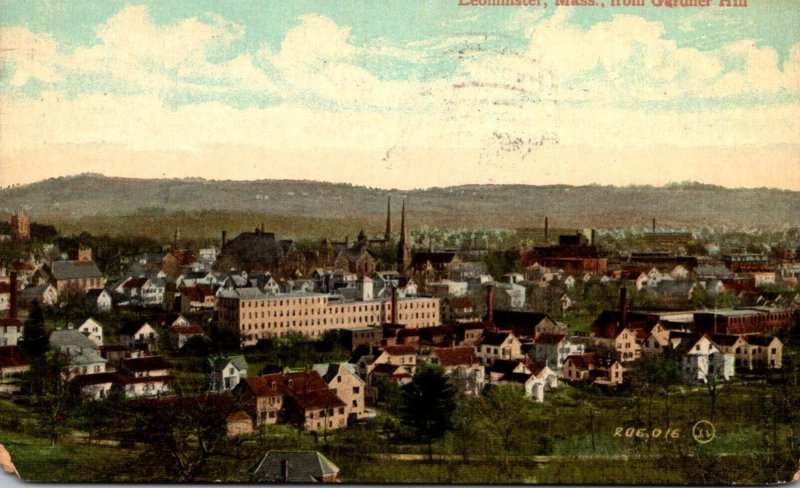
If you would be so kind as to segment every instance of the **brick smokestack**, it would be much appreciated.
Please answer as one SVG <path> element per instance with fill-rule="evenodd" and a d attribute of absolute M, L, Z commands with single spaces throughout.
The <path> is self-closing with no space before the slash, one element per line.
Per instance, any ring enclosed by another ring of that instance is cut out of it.
<path fill-rule="evenodd" d="M 398 317 L 397 286 L 392 284 L 391 308 L 392 306 L 391 315 L 391 322 L 393 326 L 397 324 Z"/>
<path fill-rule="evenodd" d="M 656 220 L 654 217 L 652 220 L 652 232 L 655 233 L 656 231 Z"/>
<path fill-rule="evenodd" d="M 487 321 L 491 327 L 494 327 L 493 302 L 493 294 L 494 286 L 490 284 L 487 288 L 486 307 L 487 305 Z"/>
<path fill-rule="evenodd" d="M 544 236 L 545 240 L 548 240 L 548 238 L 549 222 L 548 217 L 545 217 L 544 226 Z"/>
<path fill-rule="evenodd" d="M 591 229 L 591 240 L 590 244 L 593 246 L 596 245 L 596 231 L 595 229 Z"/>
<path fill-rule="evenodd" d="M 623 326 L 627 326 L 628 322 L 628 314 L 627 293 L 627 289 L 624 284 L 620 287 L 619 302 L 619 310 L 621 317 L 621 322 Z"/>
<path fill-rule="evenodd" d="M 227 239 L 227 232 L 226 230 L 222 230 L 221 233 L 221 247 L 223 247 L 226 245 Z"/>
<path fill-rule="evenodd" d="M 11 319 L 17 319 L 17 272 L 13 270 L 10 274 L 10 281 L 9 310 L 8 317 Z"/>

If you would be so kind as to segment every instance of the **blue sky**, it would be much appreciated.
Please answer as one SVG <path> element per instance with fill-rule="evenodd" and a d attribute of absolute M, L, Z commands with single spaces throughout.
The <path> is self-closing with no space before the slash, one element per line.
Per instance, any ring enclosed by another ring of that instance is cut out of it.
<path fill-rule="evenodd" d="M 405 2 L 341 1 L 232 2 L 198 1 L 117 2 L 5 1 L 0 8 L 3 113 L 0 138 L 11 142 L 0 149 L 0 184 L 24 183 L 49 176 L 92 171 L 125 176 L 199 176 L 211 178 L 312 178 L 398 188 L 469 183 L 661 184 L 687 179 L 733 186 L 771 186 L 800 189 L 798 102 L 800 87 L 800 9 L 793 0 L 750 0 L 748 8 L 686 8 L 460 7 L 457 0 L 430 0 Z M 746 178 L 740 173 L 756 164 L 766 170 Z"/>

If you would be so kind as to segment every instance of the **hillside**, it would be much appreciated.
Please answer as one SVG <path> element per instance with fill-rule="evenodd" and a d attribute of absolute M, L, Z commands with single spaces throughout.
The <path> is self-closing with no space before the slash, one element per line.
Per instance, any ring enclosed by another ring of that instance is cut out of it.
<path fill-rule="evenodd" d="M 357 221 L 379 228 L 385 218 L 386 198 L 392 196 L 395 223 L 398 227 L 400 201 L 405 197 L 415 224 L 447 228 L 462 227 L 512 228 L 541 226 L 544 216 L 549 216 L 552 227 L 646 228 L 654 216 L 663 228 L 704 227 L 781 229 L 800 224 L 800 192 L 770 189 L 733 189 L 693 183 L 673 184 L 664 187 L 636 186 L 623 187 L 587 186 L 474 185 L 406 191 L 391 190 L 309 181 L 268 180 L 250 181 L 212 181 L 200 179 L 159 179 L 155 180 L 112 178 L 94 174 L 84 174 L 79 176 L 55 178 L 28 185 L 0 190 L 0 211 L 7 213 L 19 209 L 44 220 L 107 217 L 140 213 L 144 209 L 167 213 L 212 211 L 278 217 Z"/>

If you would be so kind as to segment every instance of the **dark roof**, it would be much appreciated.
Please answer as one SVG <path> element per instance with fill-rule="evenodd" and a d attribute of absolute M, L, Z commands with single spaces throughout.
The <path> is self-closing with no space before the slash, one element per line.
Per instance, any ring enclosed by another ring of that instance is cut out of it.
<path fill-rule="evenodd" d="M 29 363 L 17 346 L 0 346 L 0 368 L 7 368 L 25 366 L 29 364 Z"/>
<path fill-rule="evenodd" d="M 405 355 L 416 354 L 416 346 L 412 345 L 395 345 L 393 346 L 382 346 L 381 349 L 385 352 L 390 355 Z"/>
<path fill-rule="evenodd" d="M 564 334 L 540 334 L 535 341 L 536 344 L 543 344 L 556 345 L 562 342 L 567 336 Z"/>
<path fill-rule="evenodd" d="M 257 231 L 258 232 L 246 232 L 227 242 L 220 252 L 220 260 L 231 260 L 233 264 L 248 271 L 268 269 L 282 262 L 286 256 L 280 243 L 275 237 L 274 233 Z"/>
<path fill-rule="evenodd" d="M 316 371 L 278 373 L 243 379 L 247 386 L 258 396 L 283 395 L 289 397 L 299 406 L 304 409 L 338 407 L 344 405 L 340 399 L 329 389 L 327 384 Z"/>
<path fill-rule="evenodd" d="M 288 483 L 308 483 L 322 480 L 327 477 L 335 477 L 340 469 L 318 451 L 269 451 L 251 472 L 253 482 L 279 482 L 284 481 L 283 468 L 283 462 L 286 461 L 288 472 Z"/>
<path fill-rule="evenodd" d="M 131 289 L 140 288 L 147 282 L 147 278 L 133 278 L 126 281 L 122 286 L 123 289 Z"/>
<path fill-rule="evenodd" d="M 87 291 L 86 298 L 88 300 L 97 300 L 101 294 L 105 291 L 105 290 L 101 288 L 99 289 L 91 289 Z"/>
<path fill-rule="evenodd" d="M 443 366 L 470 365 L 476 363 L 477 359 L 474 348 L 470 346 L 460 346 L 462 347 L 442 348 L 434 348 L 432 351 L 432 355 L 436 356 L 439 364 Z"/>
<path fill-rule="evenodd" d="M 513 333 L 509 332 L 484 332 L 484 333 L 480 341 L 480 345 L 488 345 L 499 346 L 503 344 L 508 338 Z"/>
<path fill-rule="evenodd" d="M 764 336 L 756 335 L 754 336 L 747 336 L 746 339 L 749 344 L 757 346 L 765 347 L 770 345 L 775 339 L 774 337 L 770 336 Z"/>
<path fill-rule="evenodd" d="M 497 373 L 507 374 L 512 373 L 522 362 L 515 360 L 495 359 L 489 368 L 490 372 Z"/>
<path fill-rule="evenodd" d="M 388 363 L 381 363 L 374 366 L 372 370 L 372 374 L 384 374 L 393 375 L 396 370 L 399 369 L 399 365 L 395 365 Z"/>
<path fill-rule="evenodd" d="M 125 375 L 118 372 L 114 374 L 119 382 L 123 384 L 151 383 L 163 382 L 164 383 L 172 381 L 174 378 L 174 376 L 168 375 L 155 377 L 151 376 L 133 377 Z"/>
<path fill-rule="evenodd" d="M 57 280 L 68 280 L 94 278 L 103 278 L 103 275 L 93 261 L 53 261 L 50 267 L 50 274 Z"/>
<path fill-rule="evenodd" d="M 9 327 L 23 327 L 23 322 L 18 319 L 10 318 L 4 318 L 0 319 L 0 326 Z"/>
<path fill-rule="evenodd" d="M 143 325 L 148 322 L 136 321 L 128 321 L 122 326 L 120 330 L 119 335 L 123 335 L 132 336 L 136 334 Z"/>
<path fill-rule="evenodd" d="M 205 330 L 202 325 L 196 324 L 192 324 L 187 326 L 172 326 L 170 329 L 170 333 L 176 334 L 187 335 L 200 335 L 205 334 Z"/>
<path fill-rule="evenodd" d="M 125 369 L 138 372 L 147 371 L 168 369 L 172 366 L 165 359 L 159 356 L 150 356 L 152 357 L 130 358 L 122 359 L 121 367 Z"/>
<path fill-rule="evenodd" d="M 445 300 L 450 309 L 455 309 L 474 308 L 472 301 L 467 297 L 450 297 Z"/>
<path fill-rule="evenodd" d="M 197 284 L 190 287 L 184 287 L 180 289 L 181 293 L 191 300 L 194 301 L 204 301 L 206 297 L 215 295 L 210 287 L 205 284 Z"/>
<path fill-rule="evenodd" d="M 86 386 L 107 383 L 119 383 L 120 381 L 116 373 L 104 372 L 106 373 L 85 374 L 76 376 L 71 380 L 71 384 L 81 388 Z"/>
<path fill-rule="evenodd" d="M 532 374 L 528 373 L 507 373 L 502 376 L 501 381 L 506 382 L 521 383 L 523 384 L 529 380 Z"/>
<path fill-rule="evenodd" d="M 533 336 L 536 328 L 543 320 L 548 319 L 554 322 L 557 321 L 547 314 L 538 312 L 522 311 L 500 310 L 495 309 L 493 315 L 493 319 L 496 326 L 502 329 L 509 329 L 520 335 Z"/>
<path fill-rule="evenodd" d="M 596 364 L 596 353 L 584 353 L 586 354 L 572 355 L 568 356 L 565 362 L 571 362 L 576 368 L 581 369 L 588 369 Z"/>
<path fill-rule="evenodd" d="M 418 267 L 429 261 L 433 266 L 440 266 L 449 264 L 458 259 L 458 254 L 455 252 L 414 252 L 412 258 L 411 265 L 414 267 Z"/>
<path fill-rule="evenodd" d="M 690 351 L 693 346 L 702 338 L 704 334 L 693 333 L 689 335 L 682 339 L 678 346 L 676 346 L 674 352 L 680 354 L 684 354 Z"/>
<path fill-rule="evenodd" d="M 712 342 L 720 345 L 727 346 L 731 346 L 737 342 L 740 338 L 740 336 L 735 335 L 715 334 L 711 338 Z"/>

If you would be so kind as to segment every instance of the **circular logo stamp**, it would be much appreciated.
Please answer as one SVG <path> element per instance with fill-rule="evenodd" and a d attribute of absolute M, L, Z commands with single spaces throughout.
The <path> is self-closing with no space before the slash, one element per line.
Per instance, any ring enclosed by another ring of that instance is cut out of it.
<path fill-rule="evenodd" d="M 714 425 L 709 420 L 700 420 L 693 425 L 692 432 L 692 436 L 695 441 L 700 444 L 705 444 L 711 442 L 715 438 L 716 432 Z"/>

